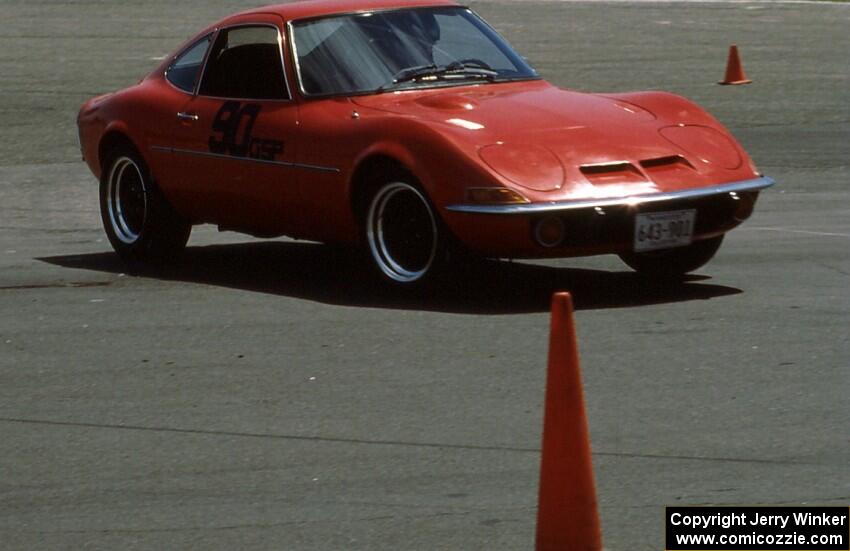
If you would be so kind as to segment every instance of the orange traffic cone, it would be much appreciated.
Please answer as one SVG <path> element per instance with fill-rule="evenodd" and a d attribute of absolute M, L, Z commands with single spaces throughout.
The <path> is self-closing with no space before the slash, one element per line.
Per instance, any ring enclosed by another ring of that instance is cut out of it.
<path fill-rule="evenodd" d="M 536 540 L 536 551 L 602 551 L 602 539 L 595 490 L 588 425 L 586 417 L 573 318 L 572 298 L 568 293 L 556 293 L 552 299 L 550 342 L 545 401 L 543 439 Z"/>
<path fill-rule="evenodd" d="M 718 83 L 724 85 L 739 85 L 751 83 L 753 81 L 746 78 L 739 55 L 737 46 L 733 44 L 730 48 L 728 56 L 726 71 L 724 80 Z"/>

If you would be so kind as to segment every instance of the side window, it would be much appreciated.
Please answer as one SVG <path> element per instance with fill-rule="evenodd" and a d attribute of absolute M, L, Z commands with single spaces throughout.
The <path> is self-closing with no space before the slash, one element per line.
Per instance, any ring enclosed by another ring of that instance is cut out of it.
<path fill-rule="evenodd" d="M 165 75 L 168 81 L 178 88 L 189 93 L 193 93 L 199 78 L 205 55 L 210 43 L 212 34 L 206 36 L 190 46 L 176 57 L 174 61 L 167 70 Z"/>
<path fill-rule="evenodd" d="M 268 26 L 243 26 L 221 30 L 209 55 L 199 93 L 206 96 L 240 99 L 288 99 L 282 64 L 278 29 Z"/>

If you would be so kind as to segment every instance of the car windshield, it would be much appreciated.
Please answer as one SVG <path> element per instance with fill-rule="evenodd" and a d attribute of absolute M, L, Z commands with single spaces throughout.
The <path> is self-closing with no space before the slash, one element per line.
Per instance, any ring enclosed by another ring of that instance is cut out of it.
<path fill-rule="evenodd" d="M 294 22 L 292 26 L 292 37 L 298 62 L 298 72 L 303 92 L 308 95 L 346 95 L 412 88 L 539 78 L 537 74 L 509 44 L 469 9 L 458 8 L 419 8 L 340 15 Z"/>

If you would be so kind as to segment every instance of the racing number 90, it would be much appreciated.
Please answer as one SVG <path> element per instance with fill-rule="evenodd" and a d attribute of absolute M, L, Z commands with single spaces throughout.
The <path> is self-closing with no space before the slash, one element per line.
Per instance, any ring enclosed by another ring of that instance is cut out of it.
<path fill-rule="evenodd" d="M 209 139 L 209 148 L 212 153 L 225 154 L 240 157 L 247 157 L 251 148 L 253 126 L 261 109 L 261 105 L 248 103 L 243 106 L 239 101 L 227 101 L 220 108 L 214 120 L 212 127 L 213 134 Z M 243 126 L 243 118 L 246 120 Z"/>

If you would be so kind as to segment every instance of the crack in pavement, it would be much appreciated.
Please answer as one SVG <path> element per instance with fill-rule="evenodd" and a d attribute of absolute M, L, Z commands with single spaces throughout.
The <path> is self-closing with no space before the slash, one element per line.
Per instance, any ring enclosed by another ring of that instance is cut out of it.
<path fill-rule="evenodd" d="M 148 426 L 47 420 L 0 417 L 0 422 L 52 426 L 152 432 L 245 438 L 298 441 L 322 443 L 429 448 L 452 450 L 485 451 L 493 451 L 540 454 L 540 448 L 532 448 L 505 446 L 487 446 L 483 445 L 385 440 L 373 440 L 335 437 L 246 432 L 168 427 L 152 427 Z M 789 460 L 754 458 L 744 458 L 643 453 L 633 452 L 615 452 L 595 451 L 592 455 L 602 457 L 638 459 L 649 459 L 760 464 L 789 465 L 829 465 L 823 463 Z"/>

